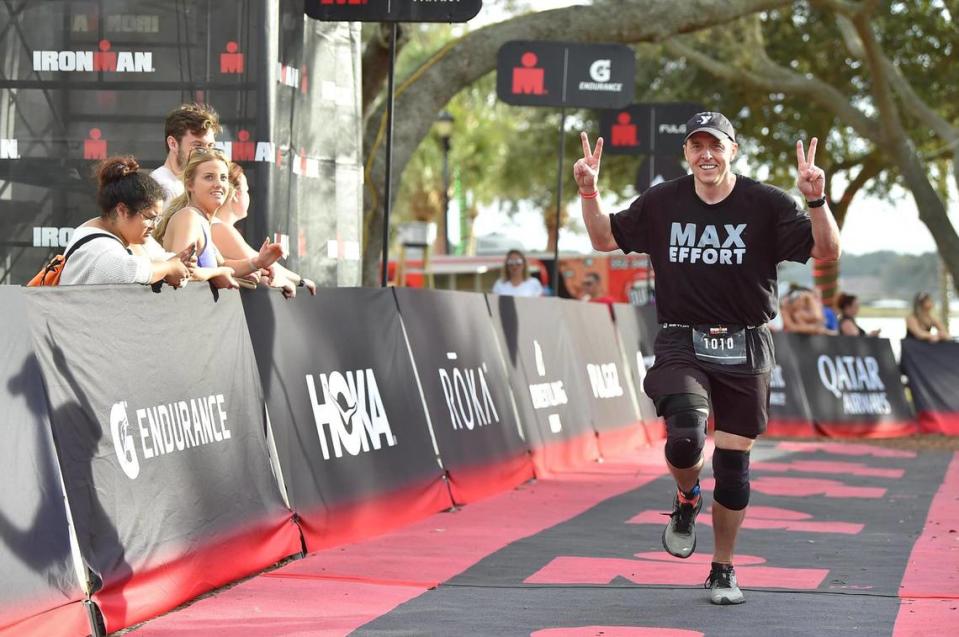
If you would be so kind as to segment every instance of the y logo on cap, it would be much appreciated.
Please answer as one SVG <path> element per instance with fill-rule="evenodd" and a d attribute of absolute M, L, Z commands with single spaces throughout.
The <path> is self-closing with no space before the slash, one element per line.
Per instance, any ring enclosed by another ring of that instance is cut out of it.
<path fill-rule="evenodd" d="M 706 114 L 702 115 L 700 115 L 700 125 L 704 125 L 710 121 L 711 117 L 710 115 Z"/>

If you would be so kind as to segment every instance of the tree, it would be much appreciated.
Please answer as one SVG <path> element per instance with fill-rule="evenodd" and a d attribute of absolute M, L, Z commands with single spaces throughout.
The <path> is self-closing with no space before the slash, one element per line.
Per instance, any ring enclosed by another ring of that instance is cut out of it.
<path fill-rule="evenodd" d="M 789 0 L 731 0 L 722 3 L 700 0 L 678 3 L 665 0 L 625 0 L 621 2 L 597 2 L 592 6 L 576 6 L 521 16 L 471 32 L 441 48 L 418 68 L 397 83 L 391 192 L 397 192 L 404 170 L 414 151 L 427 135 L 436 115 L 454 95 L 495 69 L 497 50 L 507 41 L 519 39 L 560 39 L 577 42 L 608 42 L 631 43 L 660 41 L 671 36 L 729 22 L 746 15 L 788 5 Z M 384 238 L 381 231 L 383 209 L 385 104 L 381 103 L 371 113 L 366 122 L 364 141 L 365 172 L 363 278 L 366 285 L 376 285 L 379 271 L 378 261 Z"/>

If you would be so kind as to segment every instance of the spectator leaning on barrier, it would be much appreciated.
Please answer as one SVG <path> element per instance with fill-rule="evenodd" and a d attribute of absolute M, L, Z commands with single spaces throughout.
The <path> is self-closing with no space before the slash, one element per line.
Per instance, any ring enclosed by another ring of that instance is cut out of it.
<path fill-rule="evenodd" d="M 508 252 L 504 261 L 503 272 L 501 277 L 494 285 L 492 292 L 499 295 L 516 296 L 543 296 L 543 286 L 538 279 L 529 275 L 527 260 L 521 251 L 513 249 Z"/>
<path fill-rule="evenodd" d="M 837 332 L 827 328 L 820 295 L 811 289 L 800 286 L 792 286 L 787 294 L 781 302 L 781 308 L 783 323 L 783 330 L 787 332 L 806 334 L 824 334 L 833 335 Z"/>
<path fill-rule="evenodd" d="M 246 241 L 234 225 L 247 217 L 250 201 L 248 183 L 241 166 L 232 161 L 229 166 L 229 179 L 231 191 L 225 204 L 219 208 L 211 221 L 212 240 L 224 258 L 237 260 L 257 257 L 258 253 Z M 268 268 L 270 286 L 282 289 L 285 297 L 290 298 L 295 296 L 297 287 L 304 287 L 314 296 L 316 292 L 316 283 L 286 268 L 277 262 Z"/>
<path fill-rule="evenodd" d="M 163 196 L 162 188 L 148 175 L 139 171 L 139 165 L 133 157 L 110 157 L 97 165 L 95 174 L 98 183 L 97 202 L 101 212 L 100 216 L 87 220 L 76 229 L 65 251 L 69 256 L 63 268 L 60 285 L 128 283 L 148 284 L 163 280 L 173 286 L 181 286 L 190 278 L 194 263 L 186 252 L 164 261 L 152 261 L 146 256 L 130 254 L 130 246 L 143 244 L 159 218 Z"/>
<path fill-rule="evenodd" d="M 859 326 L 855 319 L 858 314 L 860 307 L 857 296 L 843 293 L 839 295 L 837 304 L 840 312 L 839 329 L 839 334 L 849 336 L 866 336 L 867 332 Z M 868 336 L 875 337 L 879 335 L 881 330 L 877 329 L 869 332 Z"/>
<path fill-rule="evenodd" d="M 183 174 L 185 192 L 170 203 L 154 233 L 155 238 L 168 250 L 179 252 L 185 249 L 195 249 L 197 262 L 193 277 L 198 280 L 208 280 L 218 287 L 238 287 L 234 277 L 259 276 L 261 269 L 270 267 L 282 254 L 281 246 L 265 241 L 256 257 L 239 259 L 223 259 L 211 239 L 210 222 L 217 210 L 225 203 L 230 190 L 228 161 L 222 153 L 216 150 L 199 149 L 191 152 Z"/>
<path fill-rule="evenodd" d="M 906 337 L 931 342 L 950 340 L 951 336 L 941 321 L 933 315 L 934 303 L 931 295 L 926 292 L 919 292 L 914 296 L 912 313 L 907 316 L 906 321 L 907 330 Z"/>
<path fill-rule="evenodd" d="M 696 548 L 695 519 L 703 504 L 698 478 L 703 466 L 707 418 L 711 399 L 715 426 L 713 515 L 714 555 L 706 586 L 713 604 L 737 604 L 745 601 L 733 569 L 734 544 L 749 501 L 749 453 L 756 437 L 765 431 L 774 354 L 771 334 L 766 324 L 776 313 L 777 264 L 782 260 L 835 259 L 839 256 L 839 230 L 824 198 L 825 174 L 815 163 L 817 139 L 813 138 L 806 153 L 800 140 L 796 145 L 798 168 L 797 184 L 810 209 L 807 215 L 790 196 L 778 189 L 733 173 L 730 166 L 739 149 L 731 123 L 721 113 L 699 113 L 687 122 L 683 151 L 692 174 L 648 188 L 628 209 L 608 216 L 602 213 L 597 187 L 602 149 L 601 137 L 592 151 L 586 133 L 581 134 L 584 156 L 575 163 L 573 172 L 581 195 L 583 218 L 595 250 L 648 253 L 656 275 L 657 313 L 662 326 L 654 344 L 655 358 L 643 385 L 667 425 L 665 457 L 677 485 L 671 516 L 662 535 L 663 547 L 675 557 L 688 558 Z"/>

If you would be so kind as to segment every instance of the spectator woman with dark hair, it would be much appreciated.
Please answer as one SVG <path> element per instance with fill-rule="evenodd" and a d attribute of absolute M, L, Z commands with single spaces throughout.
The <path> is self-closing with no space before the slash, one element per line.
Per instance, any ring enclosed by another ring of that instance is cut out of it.
<path fill-rule="evenodd" d="M 931 342 L 950 340 L 951 336 L 943 324 L 933 313 L 934 303 L 931 295 L 926 292 L 918 292 L 914 298 L 912 313 L 906 317 L 907 332 L 906 337 Z"/>
<path fill-rule="evenodd" d="M 193 273 L 196 280 L 211 281 L 216 287 L 233 288 L 238 285 L 234 277 L 258 276 L 261 270 L 270 267 L 282 254 L 281 246 L 264 242 L 256 256 L 242 259 L 224 259 L 212 241 L 210 223 L 216 212 L 225 203 L 230 190 L 229 181 L 229 162 L 221 152 L 216 150 L 199 149 L 191 152 L 183 173 L 185 192 L 170 203 L 154 233 L 155 238 L 163 245 L 164 249 L 177 252 L 196 247 L 197 265 Z"/>
<path fill-rule="evenodd" d="M 523 253 L 514 249 L 508 252 L 504 261 L 503 272 L 501 277 L 494 285 L 492 292 L 495 294 L 513 296 L 543 296 L 543 290 L 542 284 L 537 278 L 530 276 L 527 261 Z"/>
<path fill-rule="evenodd" d="M 193 265 L 189 253 L 184 252 L 168 260 L 153 262 L 148 257 L 131 255 L 130 247 L 143 244 L 159 218 L 164 195 L 162 188 L 148 175 L 140 171 L 137 161 L 132 157 L 110 157 L 98 164 L 95 173 L 98 184 L 97 202 L 102 214 L 81 224 L 75 231 L 65 251 L 71 255 L 64 265 L 60 281 L 60 285 L 128 283 L 148 284 L 163 280 L 171 285 L 180 286 L 189 279 Z"/>
<path fill-rule="evenodd" d="M 211 230 L 214 243 L 224 258 L 236 260 L 254 258 L 259 254 L 246 241 L 234 225 L 247 217 L 250 201 L 248 183 L 243 170 L 237 163 L 231 162 L 229 166 L 229 179 L 231 191 L 225 204 L 219 208 L 211 221 Z M 286 268 L 277 262 L 268 268 L 270 286 L 282 289 L 285 297 L 290 298 L 295 296 L 297 287 L 304 287 L 314 296 L 316 292 L 316 283 Z"/>
<path fill-rule="evenodd" d="M 843 293 L 838 296 L 837 306 L 840 312 L 839 327 L 839 334 L 849 336 L 866 336 L 867 332 L 863 328 L 859 326 L 855 319 L 858 314 L 860 307 L 857 296 Z M 877 329 L 868 333 L 868 336 L 877 337 L 881 331 Z"/>

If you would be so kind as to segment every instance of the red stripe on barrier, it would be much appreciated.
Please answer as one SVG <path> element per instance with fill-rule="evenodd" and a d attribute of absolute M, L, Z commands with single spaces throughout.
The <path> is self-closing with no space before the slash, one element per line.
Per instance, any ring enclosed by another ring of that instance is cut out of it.
<path fill-rule="evenodd" d="M 816 421 L 815 425 L 818 432 L 828 437 L 841 438 L 890 438 L 906 436 L 916 433 L 920 430 L 916 421 L 899 421 L 870 423 L 848 422 L 824 422 Z"/>
<path fill-rule="evenodd" d="M 920 433 L 928 433 L 950 435 L 959 435 L 959 413 L 952 412 L 920 411 L 918 415 Z"/>
<path fill-rule="evenodd" d="M 47 637 L 54 635 L 61 637 L 80 637 L 90 634 L 90 625 L 84 608 L 81 602 L 77 601 L 52 609 L 43 612 L 0 628 L 0 637 Z"/>
<path fill-rule="evenodd" d="M 959 514 L 959 452 L 953 456 L 940 487 L 932 500 L 922 534 L 913 546 L 900 587 L 901 602 L 893 633 L 894 637 L 956 634 L 959 623 L 959 612 L 955 611 L 959 597 Z"/>
<path fill-rule="evenodd" d="M 513 488 L 535 477 L 532 461 L 525 450 L 522 454 L 483 466 L 468 467 L 449 471 L 449 488 L 454 504 L 461 505 L 471 503 Z"/>
<path fill-rule="evenodd" d="M 375 495 L 361 501 L 321 508 L 312 511 L 302 510 L 298 511 L 300 527 L 309 553 L 327 548 L 358 541 L 383 534 L 454 506 L 444 479 L 433 479 L 423 484 L 409 486 L 400 490 Z"/>
<path fill-rule="evenodd" d="M 597 436 L 598 450 L 603 457 L 612 456 L 617 456 L 650 446 L 650 442 L 642 421 L 637 421 L 618 429 L 602 431 L 598 432 Z"/>
<path fill-rule="evenodd" d="M 768 421 L 766 435 L 773 436 L 796 437 L 815 437 L 817 434 L 814 423 L 810 420 L 802 419 L 791 419 L 777 418 Z"/>
<path fill-rule="evenodd" d="M 532 458 L 535 472 L 537 477 L 546 477 L 556 472 L 571 472 L 595 462 L 600 456 L 595 432 L 591 431 L 563 440 L 557 441 L 532 450 Z"/>
<path fill-rule="evenodd" d="M 286 557 L 301 551 L 300 535 L 290 515 L 279 522 L 271 521 L 227 537 L 189 546 L 179 555 L 154 568 L 137 573 L 128 581 L 110 585 L 92 596 L 101 610 L 108 632 L 113 632 L 163 613 L 206 592 L 268 567 Z"/>
<path fill-rule="evenodd" d="M 644 421 L 643 424 L 645 430 L 650 444 L 654 444 L 656 441 L 663 440 L 667 437 L 666 427 L 663 419 L 657 418 L 656 420 L 650 421 Z"/>

